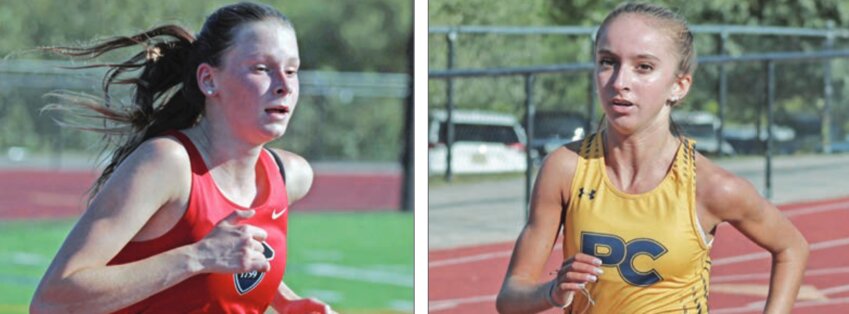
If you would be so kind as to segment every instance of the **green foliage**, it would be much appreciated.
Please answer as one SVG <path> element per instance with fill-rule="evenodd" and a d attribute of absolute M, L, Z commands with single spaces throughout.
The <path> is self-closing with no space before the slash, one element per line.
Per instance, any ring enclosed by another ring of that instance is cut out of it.
<path fill-rule="evenodd" d="M 34 123 L 30 115 L 27 111 L 26 105 L 19 101 L 13 103 L 5 108 L 4 113 L 0 118 L 0 147 L 22 146 L 27 147 L 38 146 L 38 140 L 33 132 L 34 128 Z"/>
<path fill-rule="evenodd" d="M 548 64 L 562 64 L 590 59 L 591 42 L 588 37 L 569 37 L 553 35 L 505 35 L 459 34 L 456 41 L 456 51 L 455 68 L 476 68 L 530 66 Z M 467 1 L 433 0 L 429 2 L 430 26 L 483 25 L 522 26 L 555 26 L 549 17 L 549 3 L 543 0 L 523 1 L 514 0 L 500 1 L 495 5 L 489 1 Z M 520 77 L 501 77 L 497 78 L 479 78 L 455 80 L 455 105 L 459 108 L 478 108 L 522 115 L 525 93 L 524 80 Z M 588 89 L 587 75 L 548 75 L 538 77 L 535 86 L 535 100 L 539 109 L 568 107 L 585 108 L 587 99 L 584 95 Z M 447 68 L 447 42 L 445 34 L 428 36 L 430 70 Z M 442 107 L 445 103 L 446 83 L 441 80 L 431 80 L 428 85 L 430 106 Z"/>
<path fill-rule="evenodd" d="M 155 26 L 170 23 L 181 25 L 194 32 L 199 32 L 205 17 L 221 6 L 238 2 L 234 0 L 188 1 L 168 1 L 164 0 L 136 1 L 77 0 L 67 1 L 44 0 L 4 1 L 0 8 L 0 60 L 33 59 L 68 59 L 38 51 L 38 47 L 49 46 L 78 45 L 109 37 L 132 35 Z M 408 71 L 407 45 L 412 31 L 412 0 L 369 0 L 347 1 L 329 0 L 305 1 L 268 0 L 263 2 L 274 6 L 290 18 L 297 30 L 302 70 L 313 70 L 404 73 Z M 404 99 L 382 98 L 357 98 L 346 100 L 335 97 L 304 97 L 284 144 L 311 159 L 396 161 L 400 155 Z M 67 129 L 60 131 L 50 117 L 37 112 L 48 101 L 40 97 L 52 89 L 35 86 L 0 94 L 0 149 L 13 145 L 24 145 L 35 151 L 58 147 L 60 138 L 66 150 L 92 151 L 99 135 Z M 119 60 L 137 52 L 134 48 L 101 57 L 103 61 Z M 100 90 L 93 86 L 85 92 L 100 96 Z"/>
<path fill-rule="evenodd" d="M 326 70 L 379 72 L 406 72 L 407 61 L 406 46 L 412 23 L 412 2 L 403 0 L 367 0 L 349 1 L 326 0 L 322 1 L 278 1 L 286 4 L 278 6 L 288 13 L 298 31 L 301 50 L 310 52 L 301 56 L 307 68 Z"/>
<path fill-rule="evenodd" d="M 382 98 L 376 99 L 359 97 L 346 102 L 338 97 L 314 96 L 301 98 L 286 135 L 273 144 L 304 155 L 312 159 L 334 160 L 347 159 L 353 160 L 394 161 L 400 160 L 401 135 L 403 124 L 403 107 L 400 99 Z"/>
<path fill-rule="evenodd" d="M 547 6 L 545 0 L 531 0 L 527 1 L 517 0 L 501 0 L 497 4 L 487 0 L 466 0 L 462 1 L 452 0 L 430 0 L 428 4 L 429 21 L 430 25 L 543 25 L 545 21 L 545 13 Z"/>
<path fill-rule="evenodd" d="M 354 71 L 406 72 L 406 42 L 411 31 L 412 15 L 412 2 L 403 0 L 362 0 L 354 2 L 329 0 L 315 1 L 294 1 L 273 0 L 264 2 L 274 6 L 290 17 L 298 31 L 303 60 L 302 66 L 307 69 Z M 219 7 L 236 1 L 170 1 L 164 0 L 130 1 L 78 0 L 60 2 L 53 0 L 30 0 L 26 1 L 6 1 L 0 8 L 0 18 L 4 21 L 0 31 L 0 55 L 4 56 L 32 58 L 39 57 L 30 53 L 35 47 L 89 42 L 93 39 L 132 34 L 164 23 L 176 23 L 196 32 L 200 30 L 205 17 Z"/>
<path fill-rule="evenodd" d="M 500 1 L 497 6 L 484 1 L 432 0 L 429 7 L 430 26 L 488 25 L 497 26 L 597 26 L 620 1 L 560 0 L 531 1 L 526 5 L 521 1 Z M 798 27 L 825 29 L 832 25 L 836 29 L 845 29 L 849 24 L 849 2 L 837 0 L 768 1 L 756 0 L 723 0 L 701 1 L 668 0 L 654 2 L 664 5 L 683 15 L 691 25 L 715 24 Z M 584 36 L 550 35 L 482 35 L 460 34 L 457 39 L 455 68 L 486 68 L 590 62 L 590 39 Z M 823 105 L 823 68 L 830 65 L 834 90 L 832 116 L 835 126 L 848 125 L 849 107 L 842 101 L 849 93 L 849 71 L 844 60 L 835 60 L 826 65 L 822 62 L 781 63 L 776 66 L 777 113 L 776 118 L 779 123 L 789 123 L 794 114 L 822 115 Z M 473 108 L 506 111 L 521 116 L 525 97 L 522 79 L 517 78 L 487 78 L 455 79 L 455 104 L 460 108 Z M 731 123 L 752 123 L 766 100 L 765 66 L 761 63 L 739 63 L 726 66 L 729 96 L 726 114 Z M 537 75 L 533 102 L 541 109 L 550 108 L 584 111 L 589 99 L 589 75 L 545 75 Z M 824 48 L 824 38 L 815 37 L 732 35 L 725 47 L 725 52 L 734 55 L 775 51 L 816 51 Z M 685 102 L 686 109 L 716 111 L 718 107 L 718 88 L 719 66 L 702 64 L 694 75 L 694 85 Z M 429 70 L 446 69 L 447 44 L 444 34 L 430 34 L 429 39 Z M 695 34 L 697 55 L 718 55 L 719 39 L 717 35 Z M 442 80 L 429 80 L 429 104 L 433 109 L 445 106 L 446 83 Z M 849 38 L 836 38 L 833 49 L 849 49 Z M 847 127 L 837 131 L 848 132 Z"/>

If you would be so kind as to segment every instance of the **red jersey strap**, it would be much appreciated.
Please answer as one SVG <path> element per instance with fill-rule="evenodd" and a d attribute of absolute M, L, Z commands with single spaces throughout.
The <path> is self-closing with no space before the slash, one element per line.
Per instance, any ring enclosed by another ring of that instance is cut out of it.
<path fill-rule="evenodd" d="M 172 136 L 176 138 L 185 148 L 190 157 L 192 172 L 195 173 L 199 173 L 199 174 L 208 172 L 206 165 L 206 163 L 202 160 L 202 156 L 192 141 L 183 132 L 176 130 L 169 130 L 162 135 L 167 136 Z"/>
<path fill-rule="evenodd" d="M 194 144 L 183 132 L 176 130 L 169 130 L 162 135 L 167 136 L 174 136 L 186 149 L 190 156 L 202 156 L 199 152 Z M 273 158 L 280 172 L 283 182 L 286 183 L 285 169 L 281 158 L 273 149 L 266 147 L 265 150 L 267 150 Z M 203 173 L 208 171 L 205 164 L 202 160 L 192 160 L 191 164 L 193 172 L 198 173 Z"/>

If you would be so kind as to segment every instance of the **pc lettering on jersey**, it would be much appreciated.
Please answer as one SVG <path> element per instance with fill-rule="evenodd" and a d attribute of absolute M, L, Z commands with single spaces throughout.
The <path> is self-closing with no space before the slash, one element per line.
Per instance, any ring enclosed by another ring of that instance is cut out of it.
<path fill-rule="evenodd" d="M 252 290 L 259 285 L 263 278 L 265 274 L 264 272 L 253 271 L 242 273 L 234 274 L 234 282 L 237 292 L 242 295 Z M 263 254 L 269 262 L 274 258 L 274 251 L 264 240 L 262 243 L 264 249 Z"/>
<path fill-rule="evenodd" d="M 655 240 L 644 238 L 639 238 L 626 242 L 620 237 L 608 234 L 585 232 L 581 232 L 581 239 L 582 246 L 581 251 L 586 254 L 594 256 L 602 260 L 602 266 L 616 267 L 624 280 L 628 283 L 635 286 L 649 286 L 664 279 L 654 268 L 644 272 L 635 269 L 634 262 L 637 256 L 646 255 L 653 260 L 656 260 L 666 253 L 667 249 Z"/>

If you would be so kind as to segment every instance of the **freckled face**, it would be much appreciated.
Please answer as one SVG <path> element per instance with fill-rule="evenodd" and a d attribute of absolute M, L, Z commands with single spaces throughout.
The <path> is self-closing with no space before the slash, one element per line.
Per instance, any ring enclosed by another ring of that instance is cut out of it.
<path fill-rule="evenodd" d="M 207 110 L 220 110 L 226 122 L 232 129 L 234 133 L 250 141 L 265 142 L 278 138 L 284 134 L 297 103 L 299 92 L 298 72 L 300 64 L 298 47 L 294 31 L 277 20 L 272 19 L 245 24 L 236 28 L 233 43 L 223 54 L 220 66 L 213 70 L 216 89 L 213 104 L 217 104 L 217 108 L 207 108 Z"/>
<path fill-rule="evenodd" d="M 610 127 L 624 133 L 630 133 L 653 126 L 668 126 L 670 107 L 666 101 L 674 96 L 683 97 L 682 90 L 678 83 L 678 65 L 680 57 L 676 54 L 676 48 L 668 33 L 664 32 L 651 18 L 633 14 L 623 14 L 611 21 L 599 36 L 596 48 L 596 75 L 599 97 Z"/>

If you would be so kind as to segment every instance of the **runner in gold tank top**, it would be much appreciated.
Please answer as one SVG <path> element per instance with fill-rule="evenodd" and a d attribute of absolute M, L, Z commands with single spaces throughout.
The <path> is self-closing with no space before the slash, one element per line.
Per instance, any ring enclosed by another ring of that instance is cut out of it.
<path fill-rule="evenodd" d="M 564 247 L 564 259 L 582 253 L 598 256 L 606 273 L 597 282 L 587 285 L 587 293 L 597 300 L 605 300 L 593 306 L 593 313 L 654 313 L 667 311 L 704 312 L 707 308 L 708 281 L 710 268 L 709 245 L 698 221 L 695 208 L 695 154 L 693 141 L 684 139 L 678 148 L 669 170 L 657 186 L 650 190 L 637 194 L 623 192 L 607 178 L 602 135 L 596 134 L 585 139 L 577 152 L 579 156 L 571 188 L 571 199 L 566 209 Z M 573 308 L 581 309 L 588 308 L 589 299 L 583 294 L 577 294 L 573 302 Z"/>
<path fill-rule="evenodd" d="M 772 254 L 773 267 L 765 313 L 790 313 L 800 285 L 808 254 L 807 243 L 797 229 L 746 181 L 720 168 L 695 151 L 695 142 L 677 135 L 670 120 L 671 110 L 688 94 L 696 64 L 692 34 L 682 18 L 669 10 L 655 5 L 627 3 L 616 8 L 603 22 L 597 34 L 595 51 L 597 92 L 605 115 L 603 131 L 553 152 L 545 161 L 538 175 L 530 206 L 530 217 L 517 241 L 497 303 L 500 313 L 534 313 L 556 306 L 568 313 L 706 313 L 710 265 L 709 251 L 716 226 L 722 222 L 728 222 Z M 544 267 L 562 227 L 564 262 L 554 279 L 542 277 L 549 272 Z"/>

